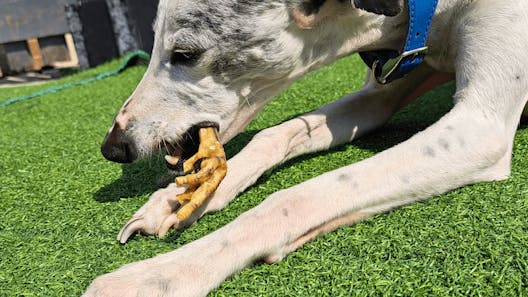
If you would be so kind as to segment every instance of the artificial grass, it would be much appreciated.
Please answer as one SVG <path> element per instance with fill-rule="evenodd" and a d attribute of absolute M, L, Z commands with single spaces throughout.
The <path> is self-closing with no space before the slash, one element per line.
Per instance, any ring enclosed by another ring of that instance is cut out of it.
<path fill-rule="evenodd" d="M 217 229 L 260 202 L 272 193 L 328 171 L 361 160 L 404 140 L 431 124 L 451 107 L 450 97 L 454 90 L 452 83 L 431 92 L 400 112 L 382 129 L 353 143 L 329 151 L 297 158 L 267 173 L 252 187 L 242 194 L 224 210 L 204 217 L 196 225 L 162 239 L 137 236 L 126 245 L 117 244 L 115 237 L 120 228 L 156 188 L 156 180 L 165 173 L 163 158 L 157 156 L 131 165 L 120 165 L 104 160 L 99 151 L 99 146 L 117 110 L 141 78 L 146 67 L 133 67 L 114 77 L 0 109 L 0 213 L 0 296 L 79 296 L 95 276 L 113 270 L 127 263 L 170 251 Z M 379 215 L 321 237 L 274 265 L 258 264 L 241 272 L 226 282 L 211 296 L 528 296 L 528 186 L 524 181 L 528 173 L 528 130 L 521 126 L 514 142 L 512 177 L 506 181 L 469 186 L 386 214 Z M 363 81 L 364 66 L 354 55 L 307 77 L 294 85 L 269 104 L 240 136 L 225 147 L 232 156 L 258 131 L 315 108 L 360 88 Z M 10 97 L 28 93 L 48 86 L 35 86 L 26 88 L 0 89 L 0 102 Z M 64 79 L 54 84 L 88 77 L 117 66 L 118 60 L 108 64 Z"/>

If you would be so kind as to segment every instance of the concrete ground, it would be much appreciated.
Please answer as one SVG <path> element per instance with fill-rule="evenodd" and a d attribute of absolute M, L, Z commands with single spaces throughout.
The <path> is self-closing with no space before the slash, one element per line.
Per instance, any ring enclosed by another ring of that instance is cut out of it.
<path fill-rule="evenodd" d="M 59 69 L 50 69 L 48 70 L 44 70 L 37 72 L 29 72 L 12 75 L 5 76 L 0 78 L 0 88 L 6 88 L 24 86 L 32 85 L 36 85 L 44 83 L 55 80 L 61 77 L 61 73 Z"/>

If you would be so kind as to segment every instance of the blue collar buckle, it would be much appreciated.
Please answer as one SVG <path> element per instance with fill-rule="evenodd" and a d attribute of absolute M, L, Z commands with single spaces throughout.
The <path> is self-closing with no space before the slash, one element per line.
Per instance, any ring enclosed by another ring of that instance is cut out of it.
<path fill-rule="evenodd" d="M 406 59 L 410 59 L 416 61 L 418 58 L 423 60 L 428 51 L 428 47 L 426 46 L 419 48 L 413 50 L 407 51 L 394 58 L 389 58 L 385 63 L 381 63 L 379 59 L 375 60 L 372 65 L 372 72 L 374 77 L 378 83 L 382 84 L 386 84 L 396 79 L 395 75 L 402 65 Z"/>
<path fill-rule="evenodd" d="M 424 60 L 428 50 L 427 44 L 427 38 L 434 14 L 437 6 L 438 0 L 407 0 L 409 12 L 409 26 L 405 43 L 403 50 L 385 49 L 362 52 L 359 53 L 364 62 L 371 68 L 375 80 L 380 84 L 387 84 L 405 76 L 419 66 Z"/>

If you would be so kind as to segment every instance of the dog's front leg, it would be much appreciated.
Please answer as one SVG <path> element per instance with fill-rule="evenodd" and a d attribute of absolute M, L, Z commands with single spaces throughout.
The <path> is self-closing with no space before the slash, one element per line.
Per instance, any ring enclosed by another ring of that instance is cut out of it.
<path fill-rule="evenodd" d="M 260 258 L 272 263 L 322 232 L 326 232 L 345 224 L 349 224 L 362 218 L 476 182 L 503 179 L 509 174 L 510 143 L 511 129 L 505 130 L 504 126 L 487 112 L 476 109 L 474 105 L 464 103 L 456 104 L 453 110 L 432 126 L 403 143 L 363 161 L 328 173 L 288 189 L 275 193 L 258 206 L 242 215 L 231 223 L 207 236 L 170 253 L 126 266 L 113 273 L 98 278 L 90 288 L 86 296 L 203 296 L 221 284 L 224 279 Z"/>

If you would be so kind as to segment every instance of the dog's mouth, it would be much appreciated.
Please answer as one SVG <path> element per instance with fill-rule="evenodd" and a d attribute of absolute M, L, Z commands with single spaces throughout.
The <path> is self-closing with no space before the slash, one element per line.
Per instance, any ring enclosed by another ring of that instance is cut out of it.
<path fill-rule="evenodd" d="M 179 173 L 184 174 L 183 169 L 183 165 L 185 161 L 197 153 L 200 144 L 199 141 L 199 130 L 203 128 L 213 127 L 219 130 L 219 124 L 212 122 L 202 122 L 194 125 L 185 132 L 181 140 L 176 143 L 170 143 L 165 146 L 167 154 L 165 157 L 167 167 L 171 170 L 175 171 Z"/>

